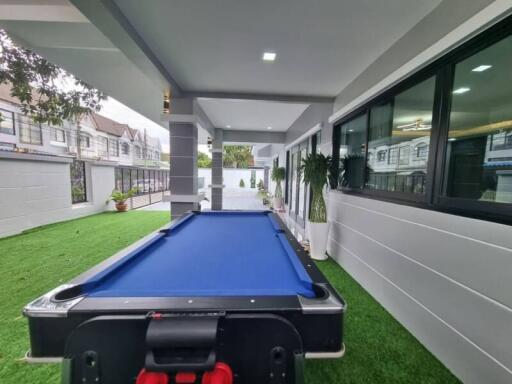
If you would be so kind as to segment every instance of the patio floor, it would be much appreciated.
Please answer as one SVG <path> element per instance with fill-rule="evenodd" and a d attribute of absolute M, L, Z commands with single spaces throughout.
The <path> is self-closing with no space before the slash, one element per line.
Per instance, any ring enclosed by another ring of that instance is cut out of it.
<path fill-rule="evenodd" d="M 56 365 L 28 365 L 22 359 L 29 345 L 26 319 L 20 315 L 23 306 L 31 300 L 91 267 L 167 222 L 170 218 L 167 212 L 132 211 L 125 213 L 110 212 L 34 229 L 20 235 L 0 240 L 0 270 L 2 274 L 0 285 L 0 383 L 5 384 L 17 383 L 46 384 L 59 383 L 60 367 Z M 306 384 L 351 383 L 458 383 L 457 379 L 333 260 L 319 263 L 320 268 L 333 285 L 344 297 L 348 303 L 348 309 L 345 319 L 345 341 L 347 352 L 343 359 L 306 361 Z"/>

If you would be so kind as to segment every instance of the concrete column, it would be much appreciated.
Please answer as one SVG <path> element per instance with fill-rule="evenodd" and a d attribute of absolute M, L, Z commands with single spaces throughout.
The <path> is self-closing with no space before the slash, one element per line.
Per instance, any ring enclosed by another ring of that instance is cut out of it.
<path fill-rule="evenodd" d="M 223 194 L 223 129 L 215 129 L 215 137 L 212 144 L 212 181 L 211 208 L 214 210 L 222 210 Z"/>
<path fill-rule="evenodd" d="M 180 108 L 173 109 L 173 113 L 177 116 L 170 115 L 169 129 L 170 135 L 170 180 L 171 202 L 171 216 L 173 220 L 179 218 L 185 213 L 191 210 L 199 210 L 199 204 L 197 182 L 198 171 L 197 162 L 197 152 L 198 130 L 191 112 L 192 101 L 180 100 L 176 103 Z"/>

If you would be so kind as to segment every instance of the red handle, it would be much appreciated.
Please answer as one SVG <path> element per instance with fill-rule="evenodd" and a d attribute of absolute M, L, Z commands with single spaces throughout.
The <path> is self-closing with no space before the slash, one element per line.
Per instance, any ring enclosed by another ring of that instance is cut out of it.
<path fill-rule="evenodd" d="M 207 372 L 203 375 L 202 384 L 233 384 L 233 374 L 231 369 L 228 364 L 223 363 L 219 362 L 215 364 L 213 371 Z"/>

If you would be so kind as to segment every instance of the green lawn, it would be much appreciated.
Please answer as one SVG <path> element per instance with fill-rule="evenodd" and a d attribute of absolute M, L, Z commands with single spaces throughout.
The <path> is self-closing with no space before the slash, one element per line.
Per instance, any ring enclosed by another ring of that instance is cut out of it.
<path fill-rule="evenodd" d="M 170 216 L 165 212 L 135 211 L 122 214 L 106 213 L 38 228 L 20 235 L 0 240 L 0 382 L 4 384 L 15 383 L 37 383 L 46 384 L 59 383 L 59 367 L 55 365 L 29 365 L 20 360 L 28 347 L 26 320 L 21 315 L 22 307 L 34 298 L 75 276 L 167 222 Z M 347 351 L 344 359 L 329 361 L 307 361 L 306 366 L 307 383 L 457 383 L 456 379 L 349 276 L 331 260 L 318 265 L 349 303 L 349 310 L 346 315 L 345 336 Z"/>

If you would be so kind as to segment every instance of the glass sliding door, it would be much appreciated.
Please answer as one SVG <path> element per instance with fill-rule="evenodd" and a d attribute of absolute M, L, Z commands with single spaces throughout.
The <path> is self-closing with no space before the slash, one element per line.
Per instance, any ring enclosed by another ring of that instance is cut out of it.
<path fill-rule="evenodd" d="M 296 182 L 297 156 L 297 152 L 292 151 L 290 164 L 289 175 L 289 181 L 290 179 L 289 186 L 290 186 L 289 191 L 289 215 L 293 217 L 295 216 L 296 208 Z"/>
<path fill-rule="evenodd" d="M 305 217 L 307 198 L 307 191 L 301 174 L 300 173 L 300 168 L 302 161 L 308 154 L 308 140 L 307 140 L 291 148 L 291 156 L 289 174 L 289 201 L 288 199 L 289 216 L 295 220 L 301 227 L 305 228 Z"/>
<path fill-rule="evenodd" d="M 304 228 L 305 224 L 306 200 L 307 202 L 306 196 L 307 192 L 303 178 L 300 171 L 300 167 L 302 164 L 302 160 L 305 159 L 308 153 L 308 140 L 299 145 L 298 160 L 299 161 L 298 166 L 298 197 L 297 201 L 298 205 L 297 210 L 297 220 Z"/>

